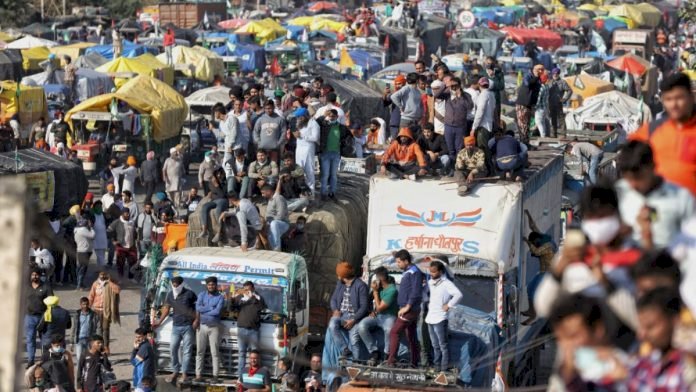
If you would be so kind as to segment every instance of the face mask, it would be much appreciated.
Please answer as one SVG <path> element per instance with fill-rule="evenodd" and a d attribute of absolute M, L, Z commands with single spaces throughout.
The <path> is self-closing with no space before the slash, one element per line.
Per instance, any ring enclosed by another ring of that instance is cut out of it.
<path fill-rule="evenodd" d="M 209 156 L 206 156 L 205 159 L 206 162 L 211 162 L 212 160 L 213 159 Z"/>
<path fill-rule="evenodd" d="M 35 381 L 35 386 L 39 387 L 43 387 L 45 383 L 46 382 L 42 379 L 40 379 Z"/>
<path fill-rule="evenodd" d="M 615 215 L 603 218 L 583 221 L 582 223 L 582 230 L 588 237 L 591 243 L 597 245 L 606 245 L 614 239 L 618 233 L 621 225 L 619 218 Z"/>
<path fill-rule="evenodd" d="M 183 285 L 179 285 L 178 287 L 174 287 L 172 284 L 172 291 L 175 297 L 179 297 L 177 296 L 180 295 L 183 290 Z"/>
<path fill-rule="evenodd" d="M 298 224 L 296 225 L 296 229 L 298 232 L 302 232 L 304 228 L 304 224 Z"/>
<path fill-rule="evenodd" d="M 65 348 L 64 348 L 60 346 L 58 347 L 51 347 L 51 351 L 52 353 L 61 354 L 65 351 Z"/>
<path fill-rule="evenodd" d="M 330 120 L 329 123 L 331 125 L 335 125 L 339 122 L 336 120 Z"/>

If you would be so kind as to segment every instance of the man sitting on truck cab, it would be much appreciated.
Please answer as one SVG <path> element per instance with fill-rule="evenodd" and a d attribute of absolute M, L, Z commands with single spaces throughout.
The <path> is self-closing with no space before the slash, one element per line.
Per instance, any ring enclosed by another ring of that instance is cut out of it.
<path fill-rule="evenodd" d="M 416 180 L 416 175 L 424 177 L 427 173 L 427 164 L 420 146 L 415 142 L 410 129 L 405 127 L 401 129 L 396 140 L 392 142 L 382 157 L 381 173 L 384 174 L 389 170 L 391 179 L 405 179 Z"/>
<path fill-rule="evenodd" d="M 455 166 L 455 180 L 459 183 L 463 183 L 470 184 L 477 178 L 483 177 L 487 175 L 486 160 L 484 151 L 476 146 L 476 137 L 472 135 L 464 138 L 464 142 L 465 148 L 461 150 L 457 155 Z"/>
<path fill-rule="evenodd" d="M 241 198 L 233 193 L 229 193 L 227 197 L 230 209 L 219 216 L 220 224 L 220 230 L 212 240 L 215 244 L 220 241 L 221 234 L 224 233 L 225 227 L 223 223 L 225 219 L 234 215 L 238 219 L 241 239 L 240 244 L 242 251 L 246 252 L 248 249 L 248 239 L 250 235 L 255 239 L 257 233 L 263 229 L 263 224 L 257 208 L 251 201 L 245 198 Z M 252 229 L 250 234 L 250 229 Z"/>
<path fill-rule="evenodd" d="M 495 137 L 489 141 L 489 147 L 493 156 L 495 167 L 501 174 L 500 179 L 510 181 L 521 181 L 521 172 L 525 165 L 527 160 L 527 149 L 526 145 L 522 143 L 514 137 L 514 134 L 504 133 L 501 129 L 495 133 Z"/>
<path fill-rule="evenodd" d="M 360 359 L 360 341 L 359 330 L 356 325 L 367 316 L 369 307 L 368 294 L 368 290 L 367 286 L 361 279 L 357 278 L 353 266 L 347 261 L 339 262 L 336 268 L 336 273 L 338 280 L 336 288 L 331 298 L 331 307 L 333 314 L 330 320 L 327 333 L 331 333 L 335 343 L 340 350 L 342 357 L 348 357 L 352 355 L 356 359 Z M 348 331 L 350 347 L 346 344 L 343 333 L 344 330 Z"/>
<path fill-rule="evenodd" d="M 379 267 L 374 272 L 375 279 L 371 282 L 372 293 L 374 304 L 374 310 L 358 324 L 358 330 L 361 340 L 368 350 L 370 357 L 368 364 L 374 367 L 381 358 L 378 348 L 377 342 L 372 335 L 371 328 L 380 327 L 384 335 L 384 351 L 387 355 L 389 351 L 389 335 L 392 327 L 396 319 L 398 308 L 396 301 L 397 291 L 396 285 L 393 277 L 389 276 L 388 270 L 384 267 Z"/>
<path fill-rule="evenodd" d="M 239 376 L 241 380 L 246 363 L 247 349 L 251 349 L 252 352 L 259 349 L 259 334 L 261 322 L 261 313 L 266 307 L 265 301 L 260 295 L 255 292 L 254 282 L 248 281 L 243 284 L 243 288 L 232 300 L 232 306 L 240 311 L 237 318 L 238 336 L 238 355 L 239 353 L 238 366 Z"/>

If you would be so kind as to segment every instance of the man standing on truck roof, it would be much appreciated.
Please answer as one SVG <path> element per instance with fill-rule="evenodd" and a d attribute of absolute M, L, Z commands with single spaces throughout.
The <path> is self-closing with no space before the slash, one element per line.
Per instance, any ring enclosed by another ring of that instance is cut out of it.
<path fill-rule="evenodd" d="M 587 161 L 588 168 L 587 172 L 589 177 L 589 182 L 593 185 L 597 183 L 598 177 L 599 165 L 603 158 L 603 151 L 593 143 L 587 142 L 579 142 L 577 139 L 566 145 L 565 150 L 567 154 L 572 155 L 580 159 L 582 165 L 584 165 Z"/>
<path fill-rule="evenodd" d="M 388 365 L 394 366 L 399 347 L 399 341 L 403 331 L 406 335 L 410 357 L 410 362 L 411 366 L 416 367 L 419 362 L 419 355 L 420 351 L 417 339 L 417 325 L 422 299 L 422 288 L 424 276 L 417 266 L 412 264 L 412 256 L 407 250 L 403 249 L 396 252 L 394 256 L 398 267 L 403 271 L 399 290 L 397 298 L 397 303 L 400 308 L 397 314 L 397 319 L 390 333 Z"/>
<path fill-rule="evenodd" d="M 271 384 L 270 373 L 268 369 L 261 365 L 261 353 L 255 349 L 249 353 L 249 367 L 242 371 L 239 381 L 241 391 L 254 392 L 271 392 Z"/>
<path fill-rule="evenodd" d="M 388 270 L 384 267 L 378 267 L 374 272 L 375 279 L 371 284 L 374 307 L 372 312 L 360 322 L 357 328 L 360 338 L 368 350 L 370 355 L 368 365 L 375 366 L 382 356 L 378 350 L 377 342 L 374 338 L 371 330 L 377 327 L 381 328 L 384 335 L 384 351 L 387 355 L 389 351 L 389 336 L 391 329 L 394 324 L 398 312 L 398 308 L 396 300 L 397 294 L 397 288 L 393 277 L 389 276 Z"/>
<path fill-rule="evenodd" d="M 243 285 L 243 289 L 239 291 L 232 301 L 232 306 L 238 309 L 239 313 L 237 319 L 238 355 L 239 353 L 238 366 L 239 377 L 241 380 L 245 370 L 247 350 L 250 349 L 252 352 L 259 349 L 259 334 L 261 323 L 261 312 L 267 307 L 263 298 L 255 292 L 254 282 L 246 281 Z"/>
<path fill-rule="evenodd" d="M 221 314 L 224 301 L 224 297 L 218 290 L 218 279 L 214 276 L 210 276 L 205 279 L 207 290 L 198 296 L 196 304 L 196 318 L 201 322 L 198 327 L 197 344 L 197 350 L 195 375 L 195 381 L 201 382 L 205 355 L 209 343 L 212 359 L 213 377 L 211 382 L 216 383 L 219 375 L 219 353 Z"/>
<path fill-rule="evenodd" d="M 329 325 L 327 333 L 332 334 L 335 343 L 339 349 L 343 357 L 349 357 L 352 355 L 354 359 L 362 359 L 360 353 L 360 341 L 359 330 L 356 326 L 361 320 L 367 316 L 369 307 L 368 294 L 368 289 L 366 284 L 362 280 L 357 278 L 353 267 L 348 261 L 341 261 L 336 268 L 336 273 L 338 280 L 336 288 L 331 298 L 331 308 L 333 312 Z M 343 331 L 347 331 L 349 338 L 350 348 L 346 343 L 344 338 Z"/>
<path fill-rule="evenodd" d="M 171 314 L 172 320 L 172 328 L 170 346 L 170 355 L 173 373 L 170 377 L 166 379 L 166 383 L 176 383 L 179 374 L 183 375 L 180 382 L 185 383 L 190 370 L 190 362 L 192 358 L 194 337 L 200 321 L 196 308 L 197 297 L 194 292 L 183 285 L 184 279 L 180 276 L 176 276 L 171 279 L 171 290 L 165 298 L 164 304 L 160 318 L 153 323 L 152 327 L 155 328 L 163 323 L 167 316 Z M 183 339 L 182 356 L 181 363 L 179 356 L 179 349 Z"/>
<path fill-rule="evenodd" d="M 430 280 L 428 281 L 429 293 L 429 300 L 428 313 L 425 320 L 428 326 L 428 329 L 432 344 L 434 355 L 434 365 L 440 367 L 440 371 L 445 372 L 449 366 L 448 333 L 448 319 L 447 314 L 449 310 L 461 300 L 463 296 L 461 292 L 453 282 L 449 280 L 446 274 L 445 266 L 440 260 L 435 260 L 430 263 Z"/>

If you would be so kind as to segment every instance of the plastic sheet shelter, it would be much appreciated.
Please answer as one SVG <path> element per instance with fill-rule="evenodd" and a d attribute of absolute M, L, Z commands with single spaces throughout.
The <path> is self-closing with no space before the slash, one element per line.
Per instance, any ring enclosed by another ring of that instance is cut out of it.
<path fill-rule="evenodd" d="M 15 49 L 27 49 L 39 47 L 51 47 L 58 46 L 58 43 L 45 39 L 39 38 L 29 35 L 14 41 L 7 44 L 6 48 Z"/>
<path fill-rule="evenodd" d="M 185 98 L 185 100 L 190 107 L 195 106 L 213 106 L 217 103 L 225 103 L 229 101 L 229 88 L 224 86 L 214 86 L 207 88 L 201 89 L 194 92 Z"/>
<path fill-rule="evenodd" d="M 39 64 L 49 58 L 50 53 L 49 49 L 45 47 L 35 47 L 28 49 L 21 49 L 22 57 L 23 61 L 22 65 L 24 70 L 27 72 L 34 72 L 43 70 Z"/>
<path fill-rule="evenodd" d="M 648 3 L 641 3 L 636 5 L 630 4 L 623 4 L 613 7 L 609 12 L 608 16 L 616 16 L 628 18 L 636 22 L 639 27 L 655 27 L 659 25 L 662 17 L 662 13 L 659 9 Z"/>
<path fill-rule="evenodd" d="M 148 53 L 131 59 L 130 58 L 120 57 L 97 68 L 96 71 L 106 73 L 116 73 L 125 72 L 135 73 L 139 75 L 147 75 L 161 80 L 168 85 L 173 85 L 174 75 L 174 69 L 156 59 L 153 55 Z M 120 78 L 116 78 L 115 83 L 117 87 L 121 86 L 129 79 Z"/>
<path fill-rule="evenodd" d="M 620 124 L 626 132 L 630 133 L 636 130 L 645 122 L 649 122 L 653 119 L 648 105 L 619 91 L 610 91 L 586 99 L 581 107 L 568 113 L 566 117 L 566 124 L 568 129 L 575 130 L 582 129 L 585 122 L 589 120 L 595 123 L 600 122 L 604 122 L 614 124 Z"/>
<path fill-rule="evenodd" d="M 563 44 L 563 38 L 556 32 L 546 29 L 531 29 L 521 28 L 507 27 L 501 30 L 511 37 L 516 43 L 523 45 L 535 39 L 539 46 L 547 50 L 555 49 L 561 47 Z"/>
<path fill-rule="evenodd" d="M 212 82 L 216 75 L 224 75 L 225 70 L 224 67 L 223 59 L 215 53 L 200 46 L 189 47 L 181 46 L 175 46 L 172 51 L 172 56 L 174 64 L 185 64 L 194 65 L 194 70 L 188 69 L 181 70 L 183 74 L 201 81 Z M 166 54 L 162 53 L 156 57 L 159 61 L 166 64 L 167 60 Z"/>
<path fill-rule="evenodd" d="M 235 31 L 236 34 L 244 33 L 247 34 L 254 34 L 256 43 L 263 44 L 286 34 L 286 29 L 282 27 L 279 23 L 272 19 L 267 18 L 259 21 L 255 20 L 250 21 L 249 23 Z"/>
<path fill-rule="evenodd" d="M 465 53 L 469 53 L 471 52 L 478 53 L 482 49 L 485 55 L 495 56 L 500 49 L 505 38 L 505 34 L 499 31 L 493 30 L 483 26 L 477 26 L 472 29 L 464 31 L 460 36 L 461 47 L 461 51 Z"/>
<path fill-rule="evenodd" d="M 76 73 L 75 90 L 75 98 L 81 102 L 98 95 L 109 93 L 115 86 L 113 80 L 109 75 L 89 69 L 83 68 L 78 68 Z M 31 80 L 36 84 L 42 86 L 48 84 L 48 76 L 46 71 L 23 78 L 22 83 L 27 80 Z M 64 84 L 64 72 L 58 69 L 54 74 L 55 83 Z"/>
<path fill-rule="evenodd" d="M 72 118 L 77 112 L 88 111 L 107 112 L 110 104 L 114 98 L 125 102 L 137 112 L 151 115 L 153 126 L 153 138 L 157 143 L 178 135 L 188 113 L 188 106 L 182 96 L 171 87 L 159 80 L 146 75 L 141 75 L 126 82 L 117 92 L 96 96 L 72 108 L 66 115 L 66 120 L 72 127 Z"/>
<path fill-rule="evenodd" d="M 82 68 L 95 69 L 102 65 L 110 61 L 108 60 L 96 52 L 86 53 L 78 57 L 74 62 L 77 68 Z"/>
<path fill-rule="evenodd" d="M 19 114 L 20 124 L 27 128 L 40 119 L 42 116 L 46 117 L 47 106 L 43 88 L 36 86 L 19 85 L 19 91 L 17 90 L 18 84 L 13 81 L 2 81 L 0 84 L 1 89 L 0 94 L 0 117 L 4 120 L 9 120 L 14 114 Z"/>
<path fill-rule="evenodd" d="M 159 54 L 158 48 L 140 45 L 124 40 L 121 57 L 133 58 L 148 53 L 155 55 Z M 86 49 L 84 53 L 91 53 L 95 52 L 109 60 L 113 60 L 113 47 L 110 43 L 106 45 L 97 45 Z"/>
<path fill-rule="evenodd" d="M 22 55 L 20 50 L 14 49 L 7 49 L 0 51 L 0 80 L 18 80 L 24 75 Z"/>
<path fill-rule="evenodd" d="M 61 46 L 55 46 L 50 48 L 50 52 L 54 54 L 58 57 L 65 55 L 70 56 L 73 62 L 78 59 L 79 56 L 85 54 L 86 50 L 91 47 L 96 46 L 96 44 L 88 42 L 80 42 L 72 44 Z"/>
<path fill-rule="evenodd" d="M 614 90 L 614 85 L 611 83 L 584 73 L 581 74 L 564 78 L 571 88 L 574 94 L 579 95 L 584 100 L 598 94 Z"/>

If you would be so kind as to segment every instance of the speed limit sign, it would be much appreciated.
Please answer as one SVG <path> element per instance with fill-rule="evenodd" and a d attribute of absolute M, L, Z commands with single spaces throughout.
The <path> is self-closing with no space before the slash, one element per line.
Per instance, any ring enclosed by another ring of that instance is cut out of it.
<path fill-rule="evenodd" d="M 474 14 L 470 11 L 466 10 L 460 13 L 458 17 L 458 20 L 462 28 L 467 29 L 474 27 L 476 22 Z"/>

